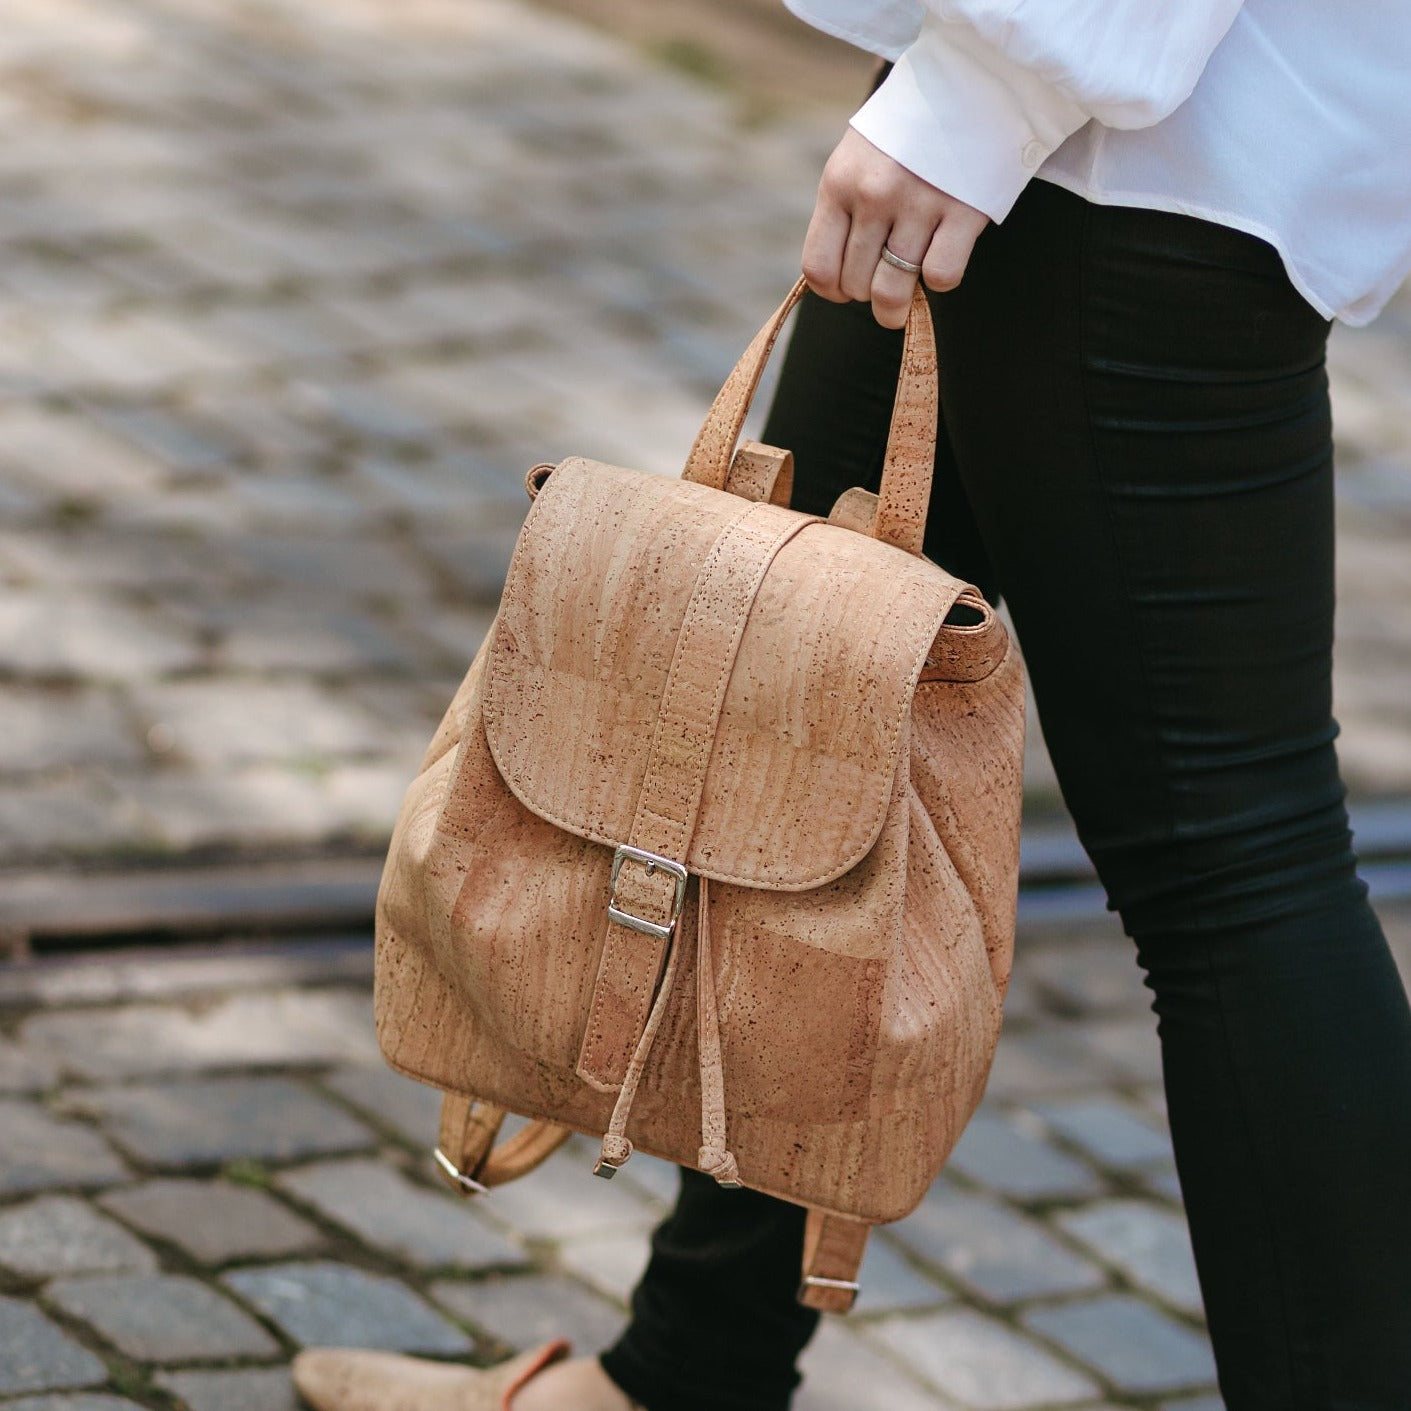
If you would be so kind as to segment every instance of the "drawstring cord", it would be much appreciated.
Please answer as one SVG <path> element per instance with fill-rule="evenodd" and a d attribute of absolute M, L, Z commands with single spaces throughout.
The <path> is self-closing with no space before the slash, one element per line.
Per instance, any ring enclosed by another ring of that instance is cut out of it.
<path fill-rule="evenodd" d="M 741 1185 L 736 1159 L 726 1146 L 726 1122 L 723 1069 L 719 1032 L 718 1005 L 709 927 L 709 892 L 707 878 L 699 877 L 696 938 L 698 1043 L 702 1105 L 702 1143 L 698 1153 L 698 1168 L 714 1177 L 723 1189 L 738 1189 Z M 624 1133 L 636 1093 L 673 989 L 679 962 L 679 930 L 670 943 L 666 969 L 642 1034 L 630 1060 L 602 1145 L 595 1173 L 609 1177 L 630 1159 L 634 1147 Z"/>
<path fill-rule="evenodd" d="M 699 881 L 697 941 L 697 1014 L 702 1106 L 702 1143 L 697 1157 L 701 1172 L 714 1177 L 723 1188 L 736 1189 L 741 1185 L 735 1157 L 726 1148 L 726 1119 L 723 1070 L 718 1018 L 718 1003 L 709 927 L 709 900 L 707 879 L 703 875 Z"/>

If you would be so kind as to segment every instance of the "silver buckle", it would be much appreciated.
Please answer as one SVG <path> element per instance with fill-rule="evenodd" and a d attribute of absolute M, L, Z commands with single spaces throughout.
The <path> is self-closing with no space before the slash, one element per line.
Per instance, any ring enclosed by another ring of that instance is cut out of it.
<path fill-rule="evenodd" d="M 438 1147 L 433 1153 L 434 1159 L 441 1171 L 467 1196 L 489 1194 L 489 1188 L 472 1177 L 461 1172 Z"/>
<path fill-rule="evenodd" d="M 672 936 L 684 906 L 688 876 L 686 868 L 678 862 L 642 849 L 622 845 L 615 850 L 611 871 L 608 916 L 612 921 L 661 940 L 669 940 Z M 674 879 L 675 889 L 670 922 L 664 925 L 621 910 L 617 905 L 617 885 L 622 866 L 629 861 L 643 865 L 649 877 L 659 870 L 665 871 Z"/>

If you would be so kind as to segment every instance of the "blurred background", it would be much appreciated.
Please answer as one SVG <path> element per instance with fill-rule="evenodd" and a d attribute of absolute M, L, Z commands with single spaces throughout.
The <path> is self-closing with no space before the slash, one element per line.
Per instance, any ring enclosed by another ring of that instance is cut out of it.
<path fill-rule="evenodd" d="M 348 859 L 376 857 L 428 735 L 487 625 L 524 508 L 523 470 L 571 452 L 675 474 L 711 393 L 793 276 L 819 167 L 867 83 L 870 60 L 798 23 L 774 0 L 727 0 L 704 13 L 684 0 L 9 0 L 0 49 L 0 870 L 234 864 L 304 861 L 300 886 L 369 885 Z M 1411 304 L 1404 300 L 1372 328 L 1334 340 L 1343 541 L 1338 696 L 1346 771 L 1360 799 L 1389 801 L 1411 791 L 1411 416 Z M 1036 737 L 1030 774 L 1031 818 L 1048 818 L 1058 806 Z M 32 878 L 0 914 L 14 935 L 45 890 Z M 53 914 L 39 929 L 102 925 L 68 888 L 70 917 Z"/>
<path fill-rule="evenodd" d="M 371 1031 L 369 922 L 381 857 L 403 790 L 491 618 L 523 511 L 526 468 L 571 453 L 677 474 L 711 395 L 792 280 L 819 170 L 869 81 L 870 60 L 798 24 L 773 0 L 3 0 L 0 28 L 0 1411 L 294 1411 L 284 1363 L 297 1346 L 333 1338 L 488 1359 L 564 1330 L 591 1348 L 611 1338 L 675 1177 L 643 1156 L 610 1185 L 584 1178 L 592 1159 L 581 1142 L 481 1208 L 438 1195 L 425 1155 L 437 1098 L 382 1069 Z M 1067 828 L 1035 729 L 1030 753 L 1019 959 L 987 1102 L 920 1212 L 873 1240 L 859 1317 L 828 1326 L 810 1352 L 801 1411 L 1022 1411 L 1053 1406 L 1218 1411 L 1169 1142 L 1148 995 Z M 1404 293 L 1372 328 L 1333 336 L 1341 598 L 1336 698 L 1360 844 L 1402 965 L 1411 960 L 1411 299 Z"/>

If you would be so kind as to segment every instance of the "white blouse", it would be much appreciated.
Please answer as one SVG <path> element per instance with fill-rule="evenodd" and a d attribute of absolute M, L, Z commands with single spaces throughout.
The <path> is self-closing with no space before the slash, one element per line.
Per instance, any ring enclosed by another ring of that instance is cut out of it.
<path fill-rule="evenodd" d="M 1370 321 L 1411 271 L 1411 9 L 1401 0 L 1147 0 L 784 0 L 806 22 L 896 62 L 892 73 L 851 122 L 864 137 L 924 180 L 1001 221 L 1031 177 L 1040 176 L 1097 203 L 1145 207 L 1189 214 L 1257 235 L 1278 249 L 1294 284 L 1320 313 L 1355 325 Z"/>

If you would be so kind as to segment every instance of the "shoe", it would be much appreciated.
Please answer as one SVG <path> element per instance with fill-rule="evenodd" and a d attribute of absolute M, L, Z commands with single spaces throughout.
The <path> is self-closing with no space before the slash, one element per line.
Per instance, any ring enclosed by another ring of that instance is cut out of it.
<path fill-rule="evenodd" d="M 295 1388 L 316 1411 L 511 1411 L 512 1397 L 541 1370 L 567 1356 L 571 1346 L 561 1339 L 488 1369 L 430 1361 L 392 1353 L 363 1350 L 326 1348 L 305 1350 L 294 1358 L 291 1369 Z"/>

